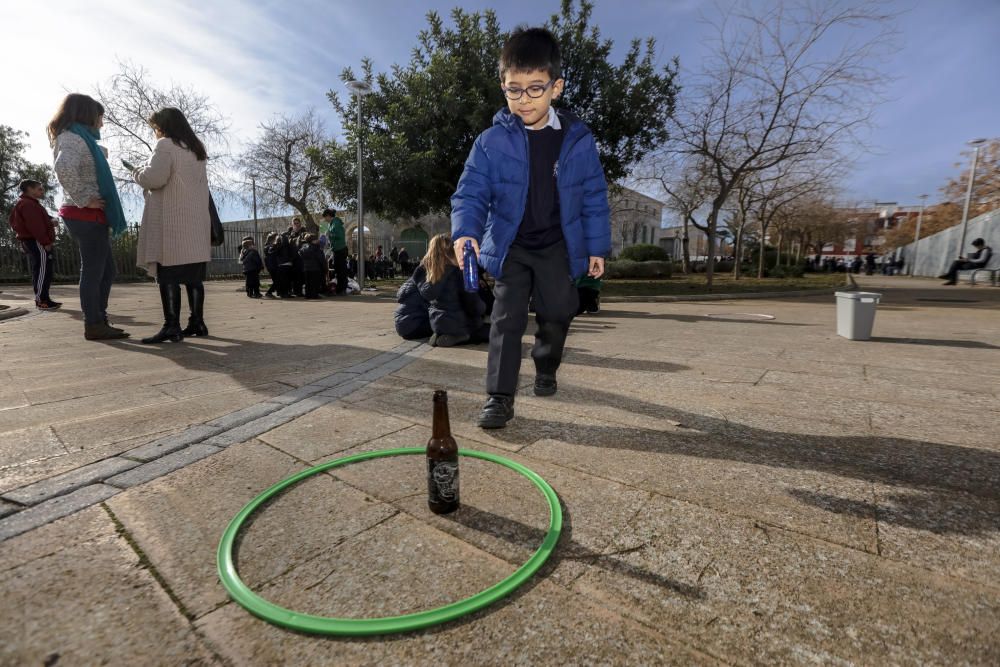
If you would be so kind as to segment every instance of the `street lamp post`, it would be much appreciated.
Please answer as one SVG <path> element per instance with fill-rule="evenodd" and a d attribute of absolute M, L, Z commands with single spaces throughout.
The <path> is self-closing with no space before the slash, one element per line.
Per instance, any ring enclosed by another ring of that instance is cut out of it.
<path fill-rule="evenodd" d="M 975 175 L 980 147 L 987 140 L 983 139 L 975 139 L 966 143 L 974 148 L 974 152 L 967 188 L 963 211 L 962 222 L 962 230 L 961 239 L 958 250 L 959 257 L 963 254 L 965 246 L 967 231 L 968 214 Z"/>
<path fill-rule="evenodd" d="M 258 224 L 257 201 L 256 184 L 256 179 L 255 175 L 251 175 L 252 185 L 253 216 L 254 226 L 254 243 L 258 245 L 260 241 L 259 237 Z"/>
<path fill-rule="evenodd" d="M 921 205 L 916 225 L 913 256 L 909 263 L 910 267 L 909 274 L 907 275 L 913 276 L 916 267 L 917 259 L 919 255 L 919 244 L 922 219 L 926 204 L 927 194 L 923 194 L 918 197 L 921 199 Z"/>
<path fill-rule="evenodd" d="M 363 291 L 365 284 L 365 258 L 364 235 L 363 190 L 362 131 L 362 98 L 373 91 L 368 83 L 362 81 L 352 80 L 346 84 L 356 98 L 357 108 L 357 162 L 358 182 L 357 189 L 358 211 L 358 285 Z"/>

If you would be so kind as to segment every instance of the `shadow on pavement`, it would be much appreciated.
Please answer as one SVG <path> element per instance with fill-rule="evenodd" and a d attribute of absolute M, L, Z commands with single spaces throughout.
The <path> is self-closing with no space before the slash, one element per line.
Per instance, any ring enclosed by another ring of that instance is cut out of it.
<path fill-rule="evenodd" d="M 981 349 L 1000 349 L 1000 346 L 978 341 L 938 339 L 920 339 L 901 337 L 882 337 L 874 336 L 869 339 L 872 342 L 908 344 L 930 346 L 938 346 Z"/>
<path fill-rule="evenodd" d="M 601 314 L 613 318 L 627 318 L 668 320 L 686 323 L 706 322 L 719 323 L 733 323 L 744 324 L 748 323 L 777 326 L 794 326 L 798 327 L 819 326 L 814 324 L 790 322 L 782 322 L 774 320 L 763 320 L 754 318 L 740 319 L 707 317 L 702 315 L 687 315 L 674 313 L 666 314 L 657 314 L 645 312 L 629 311 L 601 310 Z"/>

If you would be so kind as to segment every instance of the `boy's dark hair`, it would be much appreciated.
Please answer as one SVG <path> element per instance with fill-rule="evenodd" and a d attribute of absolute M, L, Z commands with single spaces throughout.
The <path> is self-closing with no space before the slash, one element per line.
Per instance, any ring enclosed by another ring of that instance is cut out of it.
<path fill-rule="evenodd" d="M 973 239 L 972 244 L 974 246 L 985 246 L 985 240 L 982 238 L 978 238 L 974 240 Z"/>
<path fill-rule="evenodd" d="M 31 179 L 25 179 L 19 182 L 19 190 L 21 194 L 26 194 L 28 189 L 33 187 L 42 186 L 43 184 L 37 180 Z"/>
<path fill-rule="evenodd" d="M 502 82 L 509 71 L 520 71 L 545 70 L 553 80 L 561 78 L 561 53 L 557 40 L 549 30 L 544 28 L 531 28 L 523 25 L 516 27 L 502 48 L 499 65 L 499 74 Z"/>
<path fill-rule="evenodd" d="M 249 235 L 244 237 L 240 240 L 243 242 L 250 241 L 254 241 L 254 237 Z"/>
<path fill-rule="evenodd" d="M 335 210 L 331 208 L 327 208 L 322 212 L 322 216 L 335 217 L 336 217 L 336 210 Z"/>

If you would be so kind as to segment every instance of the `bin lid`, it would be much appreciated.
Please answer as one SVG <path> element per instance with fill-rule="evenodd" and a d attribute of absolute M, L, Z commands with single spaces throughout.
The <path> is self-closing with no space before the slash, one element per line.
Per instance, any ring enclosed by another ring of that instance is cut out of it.
<path fill-rule="evenodd" d="M 882 295 L 881 293 L 867 292 L 835 292 L 835 296 L 839 298 L 859 300 L 864 299 L 872 299 L 879 300 Z"/>

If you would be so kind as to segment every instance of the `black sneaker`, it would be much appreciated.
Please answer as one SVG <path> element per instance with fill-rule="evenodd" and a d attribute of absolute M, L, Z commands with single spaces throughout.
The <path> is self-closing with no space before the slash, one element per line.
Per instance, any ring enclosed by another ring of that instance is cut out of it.
<path fill-rule="evenodd" d="M 481 412 L 477 422 L 478 426 L 484 429 L 497 429 L 502 428 L 513 418 L 514 414 L 513 404 L 514 400 L 512 396 L 494 394 L 489 397 Z"/>
<path fill-rule="evenodd" d="M 534 394 L 537 396 L 550 396 L 555 394 L 557 390 L 557 383 L 555 375 L 543 374 L 537 374 L 534 383 Z"/>
<path fill-rule="evenodd" d="M 450 347 L 460 345 L 468 341 L 470 337 L 468 334 L 458 335 L 441 334 L 432 337 L 431 341 L 431 345 L 437 347 Z"/>

